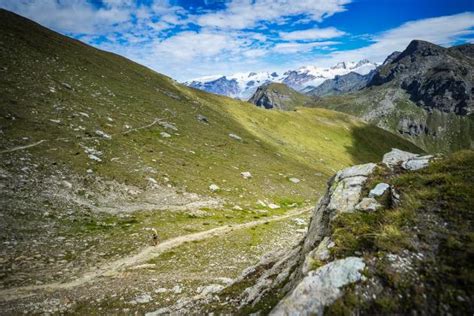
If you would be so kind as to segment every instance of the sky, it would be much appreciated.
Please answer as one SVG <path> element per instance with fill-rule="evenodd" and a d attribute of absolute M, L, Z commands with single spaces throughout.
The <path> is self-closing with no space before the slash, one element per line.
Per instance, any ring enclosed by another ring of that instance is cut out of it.
<path fill-rule="evenodd" d="M 342 61 L 355 61 L 366 59 L 381 63 L 390 52 L 403 50 L 412 39 L 426 40 L 444 46 L 450 46 L 469 42 L 474 44 L 474 0 L 140 0 L 133 1 L 117 0 L 0 0 L 0 7 L 20 14 L 56 31 L 102 49 L 122 55 L 179 81 L 210 75 L 228 75 L 238 72 L 261 71 L 282 71 L 308 65 L 327 67 Z"/>

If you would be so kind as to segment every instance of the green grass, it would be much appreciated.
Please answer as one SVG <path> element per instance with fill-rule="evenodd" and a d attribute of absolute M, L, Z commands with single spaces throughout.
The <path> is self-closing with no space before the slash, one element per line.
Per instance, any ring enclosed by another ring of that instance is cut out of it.
<path fill-rule="evenodd" d="M 402 195 L 402 204 L 397 207 L 386 207 L 380 211 L 369 213 L 340 214 L 332 224 L 332 237 L 336 245 L 331 251 L 334 258 L 340 258 L 351 255 L 362 255 L 369 262 L 368 277 L 378 279 L 382 287 L 376 298 L 368 301 L 359 296 L 360 291 L 353 286 L 346 288 L 347 295 L 336 302 L 329 310 L 329 314 L 343 314 L 356 310 L 362 313 L 407 313 L 413 311 L 432 313 L 470 314 L 473 306 L 469 304 L 474 284 L 473 271 L 474 242 L 473 227 L 474 214 L 472 208 L 474 204 L 474 151 L 461 151 L 432 163 L 428 168 L 413 172 L 407 172 L 389 177 L 387 170 L 379 170 L 367 185 L 370 188 L 381 180 L 391 183 Z M 386 254 L 396 254 L 406 258 L 407 254 L 422 254 L 422 259 L 411 259 L 412 270 L 405 273 L 397 272 L 386 259 Z"/>
<path fill-rule="evenodd" d="M 87 169 L 93 170 L 95 176 L 145 188 L 149 176 L 164 185 L 171 185 L 178 190 L 210 195 L 209 184 L 216 183 L 222 190 L 213 194 L 229 201 L 246 203 L 248 208 L 259 199 L 315 200 L 327 178 L 337 170 L 351 164 L 377 160 L 392 147 L 417 151 L 415 147 L 397 137 L 345 115 L 322 109 L 298 109 L 294 112 L 268 111 L 240 101 L 187 88 L 166 77 L 119 56 L 98 50 L 45 29 L 2 10 L 0 38 L 5 48 L 0 51 L 0 60 L 3 65 L 0 82 L 2 93 L 0 104 L 0 122 L 4 136 L 0 143 L 0 148 L 5 149 L 46 139 L 41 145 L 28 149 L 43 175 L 53 174 L 56 166 L 61 166 L 72 175 L 84 176 Z M 175 125 L 176 131 L 157 124 L 129 133 L 127 126 L 134 128 L 150 125 L 157 118 Z M 88 158 L 84 146 L 102 151 L 101 162 L 95 162 Z M 21 151 L 1 156 L 6 160 L 14 161 L 23 155 Z M 96 135 L 96 129 L 113 136 L 110 141 Z M 253 178 L 245 181 L 240 175 L 241 171 L 251 171 Z M 195 119 L 197 114 L 206 115 L 209 125 Z M 296 185 L 287 180 L 291 175 L 304 181 Z M 238 141 L 229 137 L 230 133 L 239 135 L 244 140 Z M 166 131 L 171 138 L 164 138 L 159 134 Z M 361 137 L 360 132 L 370 133 L 370 137 Z"/>
<path fill-rule="evenodd" d="M 326 108 L 346 113 L 363 118 L 374 124 L 403 137 L 429 152 L 434 153 L 440 152 L 447 153 L 459 150 L 472 148 L 472 143 L 474 139 L 474 115 L 460 116 L 453 113 L 444 113 L 434 110 L 429 113 L 411 101 L 407 95 L 395 88 L 385 85 L 380 87 L 373 87 L 345 95 L 324 97 L 318 100 L 315 106 Z M 401 127 L 399 123 L 403 120 L 410 120 L 415 125 L 419 125 L 423 131 L 418 135 L 400 134 Z M 428 133 L 423 130 L 427 129 Z"/>

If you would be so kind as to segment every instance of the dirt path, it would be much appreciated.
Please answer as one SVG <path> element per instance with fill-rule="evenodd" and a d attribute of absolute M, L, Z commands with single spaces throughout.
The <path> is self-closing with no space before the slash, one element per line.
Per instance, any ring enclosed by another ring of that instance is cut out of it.
<path fill-rule="evenodd" d="M 33 147 L 39 145 L 47 140 L 41 140 L 37 142 L 32 144 L 21 146 L 16 147 L 9 149 L 5 149 L 7 150 L 0 151 L 0 154 L 13 152 L 16 151 L 25 149 Z"/>
<path fill-rule="evenodd" d="M 0 301 L 9 301 L 23 298 L 39 294 L 43 291 L 52 291 L 68 289 L 83 285 L 87 283 L 92 282 L 97 278 L 111 276 L 124 269 L 141 264 L 160 255 L 164 252 L 188 242 L 197 241 L 217 236 L 223 235 L 234 230 L 244 229 L 270 222 L 282 220 L 305 213 L 312 208 L 308 207 L 306 208 L 292 211 L 284 215 L 271 217 L 241 224 L 228 225 L 214 228 L 209 230 L 177 237 L 165 241 L 156 246 L 150 246 L 145 248 L 137 254 L 119 259 L 87 272 L 75 280 L 70 282 L 60 283 L 59 282 L 41 285 L 36 285 L 0 290 Z"/>

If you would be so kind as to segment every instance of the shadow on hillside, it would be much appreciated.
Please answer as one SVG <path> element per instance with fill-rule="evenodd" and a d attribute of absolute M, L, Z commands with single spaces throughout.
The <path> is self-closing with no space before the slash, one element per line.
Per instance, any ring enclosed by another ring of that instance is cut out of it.
<path fill-rule="evenodd" d="M 423 151 L 415 145 L 399 136 L 372 125 L 367 124 L 367 125 L 358 126 L 351 129 L 352 142 L 351 146 L 346 146 L 347 151 L 357 163 L 380 162 L 384 154 L 394 148 L 417 153 L 422 153 Z"/>

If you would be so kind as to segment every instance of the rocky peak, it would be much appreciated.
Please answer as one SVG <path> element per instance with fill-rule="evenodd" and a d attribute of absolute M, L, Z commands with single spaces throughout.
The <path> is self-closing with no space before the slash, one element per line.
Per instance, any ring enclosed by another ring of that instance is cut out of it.
<path fill-rule="evenodd" d="M 457 48 L 448 49 L 425 41 L 413 40 L 402 53 L 397 56 L 392 54 L 378 70 L 367 86 L 389 85 L 402 88 L 409 94 L 412 101 L 429 112 L 436 109 L 442 112 L 453 113 L 460 115 L 467 115 L 474 112 L 474 60 L 467 55 L 459 52 L 466 52 L 470 54 L 474 46 L 472 44 Z"/>

